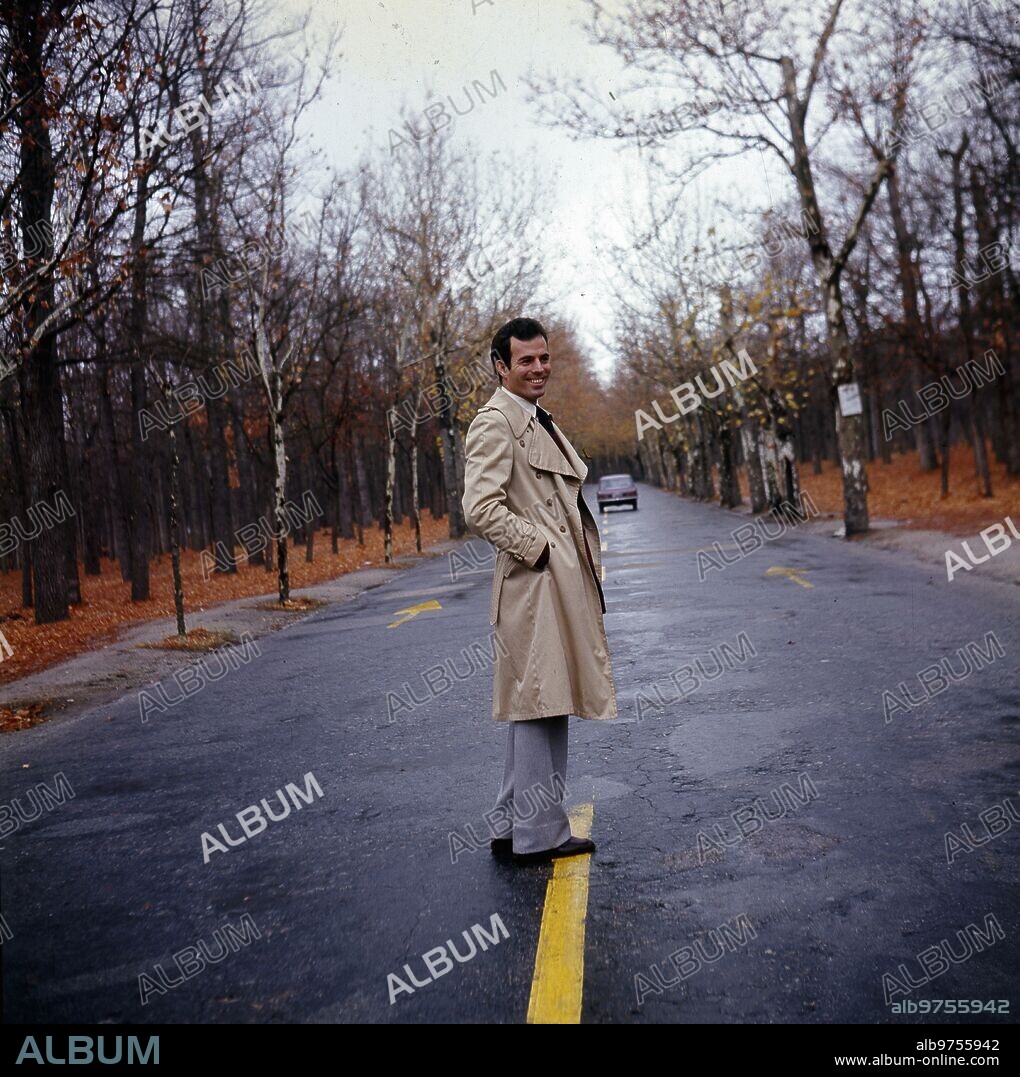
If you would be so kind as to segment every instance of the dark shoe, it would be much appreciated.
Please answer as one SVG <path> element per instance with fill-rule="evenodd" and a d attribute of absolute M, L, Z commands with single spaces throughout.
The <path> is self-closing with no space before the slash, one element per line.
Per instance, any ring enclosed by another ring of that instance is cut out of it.
<path fill-rule="evenodd" d="M 583 854 L 589 854 L 595 851 L 596 845 L 589 839 L 573 836 L 561 845 L 552 849 L 526 854 L 514 854 L 513 859 L 517 862 L 542 862 L 553 859 Z"/>
<path fill-rule="evenodd" d="M 512 855 L 512 837 L 505 837 L 503 838 L 493 838 L 490 842 L 490 850 L 492 855 L 501 856 Z"/>

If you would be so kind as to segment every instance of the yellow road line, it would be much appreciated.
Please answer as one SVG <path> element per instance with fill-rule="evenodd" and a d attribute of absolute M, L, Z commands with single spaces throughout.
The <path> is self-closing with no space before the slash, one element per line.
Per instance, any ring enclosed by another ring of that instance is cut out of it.
<path fill-rule="evenodd" d="M 396 611 L 396 614 L 406 614 L 399 620 L 388 624 L 387 628 L 394 628 L 412 619 L 421 613 L 430 610 L 437 610 L 442 608 L 440 603 L 434 599 L 407 608 Z"/>
<path fill-rule="evenodd" d="M 812 589 L 814 585 L 801 577 L 805 570 L 773 566 L 766 571 L 767 576 L 781 575 L 785 576 L 794 582 L 805 588 Z"/>
<path fill-rule="evenodd" d="M 553 860 L 553 874 L 547 885 L 543 914 L 535 960 L 533 979 L 526 1023 L 545 1024 L 580 1024 L 583 992 L 585 919 L 587 909 L 590 854 Z M 593 814 L 593 803 L 576 806 L 570 813 L 573 835 L 590 838 Z"/>

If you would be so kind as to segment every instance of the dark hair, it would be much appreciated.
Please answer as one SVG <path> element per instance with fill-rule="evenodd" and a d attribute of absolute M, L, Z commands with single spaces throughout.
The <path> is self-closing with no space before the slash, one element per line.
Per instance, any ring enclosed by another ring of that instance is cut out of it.
<path fill-rule="evenodd" d="M 542 325 L 536 320 L 529 318 L 515 318 L 505 324 L 497 331 L 492 340 L 490 355 L 490 360 L 497 377 L 501 382 L 500 376 L 496 370 L 496 361 L 501 360 L 509 368 L 511 364 L 511 350 L 510 337 L 527 342 L 541 335 L 548 343 L 548 336 Z"/>

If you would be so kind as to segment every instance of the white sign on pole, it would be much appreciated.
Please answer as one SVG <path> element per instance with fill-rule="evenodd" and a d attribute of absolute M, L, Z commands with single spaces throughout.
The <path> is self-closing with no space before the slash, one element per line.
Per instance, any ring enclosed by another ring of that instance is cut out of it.
<path fill-rule="evenodd" d="M 862 414 L 862 402 L 858 383 L 854 382 L 840 385 L 838 391 L 841 414 L 846 417 Z"/>

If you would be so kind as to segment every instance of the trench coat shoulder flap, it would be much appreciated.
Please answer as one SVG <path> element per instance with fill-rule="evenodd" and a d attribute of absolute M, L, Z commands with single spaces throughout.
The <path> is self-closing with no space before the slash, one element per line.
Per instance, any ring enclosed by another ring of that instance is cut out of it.
<path fill-rule="evenodd" d="M 479 410 L 479 414 L 488 409 L 496 409 L 507 418 L 513 438 L 521 440 L 527 429 L 532 426 L 532 434 L 528 446 L 528 462 L 535 470 L 555 472 L 578 480 L 583 484 L 589 469 L 557 424 L 553 423 L 567 451 L 567 458 L 542 425 L 504 392 L 498 389 L 489 400 Z"/>

